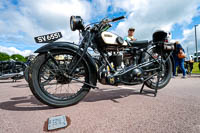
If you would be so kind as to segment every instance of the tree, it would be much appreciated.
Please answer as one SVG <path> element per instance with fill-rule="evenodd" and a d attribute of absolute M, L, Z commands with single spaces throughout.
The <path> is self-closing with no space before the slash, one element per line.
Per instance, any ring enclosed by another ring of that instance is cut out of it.
<path fill-rule="evenodd" d="M 3 61 L 10 60 L 10 56 L 6 53 L 2 52 L 0 52 L 0 61 Z"/>
<path fill-rule="evenodd" d="M 11 59 L 18 61 L 25 62 L 27 61 L 24 56 L 23 56 L 19 54 L 13 54 L 11 57 Z"/>

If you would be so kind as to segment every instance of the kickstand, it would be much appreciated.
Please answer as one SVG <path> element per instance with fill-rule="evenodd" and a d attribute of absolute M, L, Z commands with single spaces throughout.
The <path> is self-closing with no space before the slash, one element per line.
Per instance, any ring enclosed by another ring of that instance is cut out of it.
<path fill-rule="evenodd" d="M 155 93 L 154 95 L 156 98 L 158 87 L 160 80 L 161 73 L 159 73 L 158 76 L 157 82 L 155 90 Z"/>
<path fill-rule="evenodd" d="M 142 90 L 144 89 L 145 82 L 143 82 L 143 84 L 140 90 L 140 94 L 142 94 L 142 92 L 146 92 L 154 94 L 154 98 L 155 97 L 157 96 L 157 92 L 160 79 L 160 74 L 158 74 L 158 78 L 156 84 L 155 91 L 154 92 L 146 91 Z"/>
<path fill-rule="evenodd" d="M 144 89 L 145 82 L 143 82 L 143 84 L 140 90 L 140 95 L 143 91 L 143 87 Z"/>

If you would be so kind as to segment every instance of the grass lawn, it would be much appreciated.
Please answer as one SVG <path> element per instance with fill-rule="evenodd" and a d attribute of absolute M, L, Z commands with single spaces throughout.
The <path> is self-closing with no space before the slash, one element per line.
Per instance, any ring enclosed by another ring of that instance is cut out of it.
<path fill-rule="evenodd" d="M 200 63 L 196 63 L 196 61 L 193 65 L 193 68 L 192 73 L 195 73 L 193 74 L 198 73 L 200 74 L 200 71 L 198 65 Z"/>

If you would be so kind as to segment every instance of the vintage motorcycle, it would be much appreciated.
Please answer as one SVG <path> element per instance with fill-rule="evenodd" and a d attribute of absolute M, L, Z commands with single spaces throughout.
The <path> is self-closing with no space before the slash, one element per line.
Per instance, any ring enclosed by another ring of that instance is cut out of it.
<path fill-rule="evenodd" d="M 29 68 L 31 64 L 32 60 L 33 61 L 35 57 L 34 55 L 30 55 L 28 58 L 27 62 L 25 62 L 26 66 L 25 70 L 24 71 L 24 77 L 27 82 L 28 82 L 29 78 L 28 79 L 29 72 Z"/>
<path fill-rule="evenodd" d="M 97 88 L 97 79 L 101 84 L 114 86 L 121 85 L 135 85 L 142 84 L 141 93 L 143 92 L 143 87 L 145 85 L 153 90 L 155 97 L 157 93 L 157 90 L 165 87 L 169 82 L 171 78 L 172 68 L 172 52 L 174 48 L 173 44 L 168 42 L 167 33 L 163 31 L 158 31 L 153 34 L 153 41 L 124 41 L 122 37 L 107 31 L 111 26 L 110 23 L 124 18 L 124 16 L 112 19 L 103 19 L 102 21 L 84 26 L 82 18 L 79 16 L 71 16 L 70 21 L 70 26 L 72 31 L 78 30 L 82 38 L 79 45 L 69 42 L 53 42 L 62 37 L 62 34 L 59 32 L 41 36 L 35 37 L 35 41 L 38 43 L 48 43 L 34 52 L 39 53 L 31 64 L 29 71 L 29 86 L 34 96 L 43 103 L 53 107 L 63 107 L 75 104 L 82 100 L 87 95 L 91 88 Z M 97 58 L 93 58 L 92 55 L 88 53 L 88 48 L 92 48 L 94 53 L 100 54 Z"/>
<path fill-rule="evenodd" d="M 0 61 L 0 80 L 5 80 L 10 78 L 14 80 L 12 81 L 15 82 L 17 80 L 22 79 L 24 75 L 23 73 L 26 67 L 26 64 L 22 62 L 16 61 Z"/>

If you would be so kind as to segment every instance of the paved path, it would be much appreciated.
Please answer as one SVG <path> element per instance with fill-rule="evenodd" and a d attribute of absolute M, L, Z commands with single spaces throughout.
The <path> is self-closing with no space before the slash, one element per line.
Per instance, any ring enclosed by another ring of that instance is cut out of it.
<path fill-rule="evenodd" d="M 71 125 L 64 129 L 58 131 L 58 132 L 73 133 L 200 133 L 200 77 L 196 76 L 188 79 L 182 79 L 179 77 L 171 80 L 167 87 L 159 91 L 157 97 L 153 97 L 150 94 L 142 95 L 138 93 L 141 86 L 124 86 L 116 87 L 99 85 L 100 89 L 91 91 L 83 101 L 76 105 L 64 108 L 55 109 L 42 104 L 35 99 L 30 91 L 28 86 L 24 79 L 14 83 L 10 82 L 10 80 L 6 80 L 0 81 L 0 133 L 42 133 L 45 121 L 50 117 L 58 115 L 67 115 L 71 120 Z"/>

